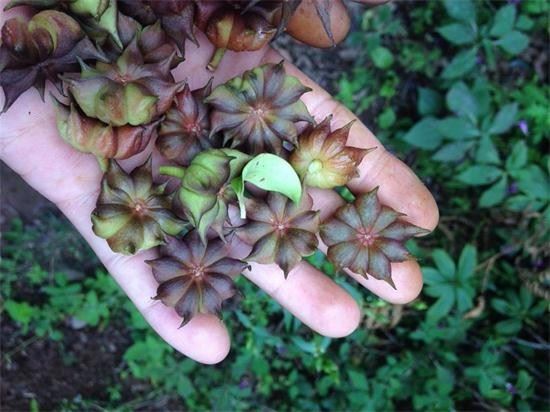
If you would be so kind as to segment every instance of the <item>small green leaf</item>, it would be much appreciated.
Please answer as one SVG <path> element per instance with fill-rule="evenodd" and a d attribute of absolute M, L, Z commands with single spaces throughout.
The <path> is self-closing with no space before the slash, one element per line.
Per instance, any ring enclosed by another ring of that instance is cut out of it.
<path fill-rule="evenodd" d="M 389 128 L 395 123 L 396 119 L 396 115 L 394 111 L 391 107 L 387 107 L 379 116 L 378 119 L 378 123 L 381 129 L 387 129 Z"/>
<path fill-rule="evenodd" d="M 483 135 L 480 140 L 478 148 L 476 154 L 476 162 L 480 163 L 497 164 L 501 163 L 500 157 L 498 151 L 489 135 Z"/>
<path fill-rule="evenodd" d="M 384 47 L 377 47 L 370 53 L 370 57 L 371 57 L 375 66 L 381 69 L 386 69 L 390 67 L 394 62 L 394 58 L 392 52 L 388 49 Z"/>
<path fill-rule="evenodd" d="M 455 140 L 459 140 L 466 139 L 479 136 L 480 134 L 479 130 L 470 122 L 464 118 L 454 117 L 449 117 L 439 120 L 437 127 L 438 131 L 445 137 Z"/>
<path fill-rule="evenodd" d="M 477 264 L 477 252 L 476 248 L 472 245 L 468 244 L 463 249 L 459 258 L 458 265 L 458 276 L 461 280 L 465 280 L 471 277 L 474 273 L 475 268 Z"/>
<path fill-rule="evenodd" d="M 495 328 L 500 334 L 507 335 L 514 335 L 518 333 L 522 328 L 522 323 L 520 320 L 516 319 L 509 319 L 496 323 Z"/>
<path fill-rule="evenodd" d="M 458 45 L 462 45 L 472 43 L 475 39 L 475 33 L 469 25 L 457 23 L 446 25 L 438 28 L 437 31 L 447 40 L 453 44 Z"/>
<path fill-rule="evenodd" d="M 432 157 L 432 159 L 437 161 L 444 162 L 457 162 L 463 159 L 475 143 L 471 141 L 459 141 L 446 144 L 439 149 Z"/>
<path fill-rule="evenodd" d="M 456 267 L 454 262 L 447 252 L 442 249 L 435 249 L 432 253 L 432 257 L 436 265 L 440 272 L 446 279 L 450 280 L 455 277 Z"/>
<path fill-rule="evenodd" d="M 516 7 L 510 4 L 504 6 L 500 8 L 495 15 L 494 21 L 490 31 L 490 35 L 496 37 L 500 37 L 513 30 L 514 25 L 516 17 Z"/>
<path fill-rule="evenodd" d="M 479 206 L 486 208 L 491 207 L 500 203 L 506 197 L 506 193 L 508 182 L 507 176 L 501 176 L 503 177 L 481 194 L 479 201 Z"/>
<path fill-rule="evenodd" d="M 302 188 L 300 180 L 297 174 L 290 164 L 282 158 L 270 153 L 263 153 L 255 157 L 244 166 L 241 176 L 242 181 L 241 185 L 232 183 L 233 189 L 237 188 L 236 192 L 241 202 L 242 200 L 245 182 L 251 183 L 263 190 L 278 192 L 288 197 L 297 204 L 299 202 L 302 194 Z M 241 207 L 241 216 L 244 210 Z"/>
<path fill-rule="evenodd" d="M 526 194 L 529 198 L 534 199 L 550 200 L 550 180 L 547 174 L 539 167 L 536 165 L 532 164 L 527 167 L 517 172 L 518 186 L 521 191 Z"/>
<path fill-rule="evenodd" d="M 436 322 L 445 316 L 449 313 L 454 304 L 454 294 L 449 296 L 445 296 L 438 299 L 435 304 L 430 307 L 426 314 L 428 320 L 432 322 Z"/>
<path fill-rule="evenodd" d="M 518 31 L 514 30 L 514 31 L 509 32 L 494 43 L 499 46 L 507 52 L 513 55 L 519 54 L 526 49 L 529 43 L 529 37 L 522 33 Z"/>
<path fill-rule="evenodd" d="M 506 160 L 506 170 L 510 172 L 511 171 L 518 170 L 524 167 L 527 163 L 527 146 L 523 140 L 520 140 L 514 145 L 510 154 Z"/>
<path fill-rule="evenodd" d="M 463 76 L 473 69 L 476 64 L 477 52 L 477 48 L 472 48 L 472 49 L 463 51 L 456 55 L 451 61 L 444 69 L 441 76 L 445 79 L 455 79 Z"/>
<path fill-rule="evenodd" d="M 474 2 L 470 0 L 444 0 L 444 5 L 447 12 L 449 16 L 453 18 L 464 22 L 475 23 L 476 17 L 476 12 Z"/>
<path fill-rule="evenodd" d="M 438 113 L 441 109 L 442 103 L 442 98 L 440 94 L 436 91 L 432 89 L 428 88 L 420 87 L 418 90 L 418 97 L 417 102 L 418 110 L 421 115 L 434 115 Z"/>
<path fill-rule="evenodd" d="M 507 132 L 512 126 L 515 123 L 518 111 L 518 107 L 517 103 L 513 103 L 505 105 L 501 108 L 493 120 L 493 121 L 489 130 L 489 133 L 494 134 L 501 134 Z"/>
<path fill-rule="evenodd" d="M 456 82 L 450 89 L 446 96 L 447 105 L 451 111 L 461 116 L 466 116 L 470 119 L 474 119 L 477 117 L 478 109 L 478 105 L 476 97 L 464 82 Z"/>
<path fill-rule="evenodd" d="M 412 145 L 423 149 L 432 150 L 436 148 L 440 145 L 443 138 L 437 128 L 438 120 L 434 118 L 429 117 L 423 119 L 417 123 L 403 136 L 403 140 Z"/>
<path fill-rule="evenodd" d="M 488 165 L 475 165 L 469 167 L 458 175 L 457 178 L 460 181 L 471 186 L 486 185 L 491 183 L 498 179 L 502 174 L 501 169 L 497 167 Z"/>

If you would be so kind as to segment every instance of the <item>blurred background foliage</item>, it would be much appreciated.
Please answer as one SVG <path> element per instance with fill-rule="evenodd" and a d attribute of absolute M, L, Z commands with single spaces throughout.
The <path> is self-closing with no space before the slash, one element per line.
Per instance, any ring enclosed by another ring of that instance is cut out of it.
<path fill-rule="evenodd" d="M 548 142 L 550 126 L 548 72 L 549 3 L 545 0 L 486 1 L 450 0 L 439 2 L 398 2 L 358 12 L 355 30 L 335 52 L 342 62 L 333 90 L 337 91 L 337 98 L 363 119 L 389 149 L 407 162 L 421 177 L 437 199 L 441 214 L 440 226 L 432 236 L 409 243 L 423 267 L 425 290 L 415 302 L 404 306 L 387 304 L 333 270 L 320 253 L 309 260 L 335 279 L 360 303 L 364 315 L 359 329 L 348 338 L 335 340 L 316 335 L 249 282 L 238 279 L 243 298 L 225 311 L 225 321 L 234 339 L 229 357 L 217 366 L 202 366 L 174 352 L 157 337 L 118 288 L 71 226 L 55 212 L 46 208 L 33 222 L 12 218 L 3 234 L 1 267 L 2 349 L 2 396 L 5 410 L 237 410 L 549 410 L 549 349 L 548 304 L 550 280 L 549 263 L 550 188 Z M 331 51 L 322 51 L 320 59 L 330 59 Z"/>

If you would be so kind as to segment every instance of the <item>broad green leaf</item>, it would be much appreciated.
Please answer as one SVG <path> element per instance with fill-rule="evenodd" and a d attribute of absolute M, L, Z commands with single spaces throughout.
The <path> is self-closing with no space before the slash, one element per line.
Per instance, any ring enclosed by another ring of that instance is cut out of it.
<path fill-rule="evenodd" d="M 507 132 L 512 126 L 515 123 L 518 111 L 518 107 L 517 103 L 513 103 L 505 105 L 501 108 L 493 120 L 493 121 L 489 130 L 489 133 L 494 134 L 501 134 Z"/>
<path fill-rule="evenodd" d="M 513 55 L 519 54 L 526 49 L 529 43 L 529 37 L 521 32 L 515 30 L 510 32 L 509 32 L 494 43 L 499 46 L 507 52 Z"/>
<path fill-rule="evenodd" d="M 440 272 L 446 279 L 450 280 L 454 278 L 456 271 L 456 267 L 454 262 L 447 252 L 442 249 L 435 249 L 432 253 L 432 257 L 436 265 Z"/>
<path fill-rule="evenodd" d="M 523 31 L 528 31 L 532 29 L 534 25 L 534 21 L 526 15 L 522 14 L 520 14 L 517 20 L 516 24 L 516 28 Z"/>
<path fill-rule="evenodd" d="M 517 181 L 519 189 L 530 198 L 535 199 L 550 200 L 550 180 L 547 174 L 539 167 L 536 165 L 532 164 L 524 169 L 517 172 L 516 174 L 518 181 Z"/>
<path fill-rule="evenodd" d="M 498 298 L 495 298 L 491 300 L 491 305 L 493 309 L 502 314 L 507 315 L 505 314 L 510 314 L 510 306 L 508 302 L 506 300 Z"/>
<path fill-rule="evenodd" d="M 477 48 L 473 48 L 468 50 L 463 51 L 456 55 L 451 61 L 444 69 L 441 76 L 445 79 L 454 79 L 462 77 L 474 68 L 476 64 L 477 54 Z"/>
<path fill-rule="evenodd" d="M 461 116 L 466 116 L 470 119 L 475 119 L 478 113 L 476 97 L 464 82 L 457 82 L 450 89 L 446 96 L 447 105 L 450 110 Z"/>
<path fill-rule="evenodd" d="M 443 138 L 437 129 L 438 120 L 434 118 L 429 117 L 423 119 L 417 123 L 403 136 L 403 140 L 412 145 L 423 149 L 432 150 L 436 148 L 440 145 Z"/>
<path fill-rule="evenodd" d="M 446 10 L 450 17 L 452 17 L 457 20 L 470 23 L 475 23 L 476 17 L 475 3 L 471 0 L 444 0 L 444 5 Z"/>
<path fill-rule="evenodd" d="M 500 37 L 513 30 L 514 25 L 516 17 L 516 9 L 514 5 L 509 4 L 499 8 L 496 14 L 494 19 L 493 24 L 490 30 L 490 35 L 496 37 Z"/>
<path fill-rule="evenodd" d="M 395 123 L 396 119 L 396 115 L 394 111 L 391 107 L 387 107 L 379 116 L 378 119 L 378 123 L 381 129 L 387 129 L 390 127 Z"/>
<path fill-rule="evenodd" d="M 502 172 L 500 168 L 494 166 L 486 165 L 475 165 L 469 167 L 459 174 L 457 177 L 458 180 L 464 183 L 472 186 L 485 185 L 489 184 L 495 181 L 502 176 Z"/>
<path fill-rule="evenodd" d="M 452 308 L 454 304 L 454 294 L 449 296 L 441 297 L 429 308 L 426 314 L 428 320 L 432 322 L 436 322 L 448 314 Z"/>
<path fill-rule="evenodd" d="M 450 139 L 456 140 L 460 140 L 475 137 L 480 135 L 480 133 L 474 125 L 466 119 L 457 117 L 448 117 L 443 119 L 439 120 L 437 128 L 441 135 Z"/>
<path fill-rule="evenodd" d="M 522 308 L 527 310 L 528 309 L 532 306 L 533 302 L 533 296 L 529 290 L 525 287 L 521 287 L 519 295 Z"/>
<path fill-rule="evenodd" d="M 449 279 L 447 279 L 442 275 L 438 269 L 431 267 L 422 267 L 422 271 L 423 277 L 424 280 L 427 285 L 431 285 L 445 282 Z"/>
<path fill-rule="evenodd" d="M 429 115 L 434 115 L 438 113 L 441 109 L 442 105 L 442 98 L 440 94 L 436 91 L 432 89 L 428 88 L 420 87 L 418 90 L 418 95 L 417 104 L 419 113 L 424 116 Z"/>
<path fill-rule="evenodd" d="M 242 184 L 231 182 L 238 196 L 242 207 L 242 201 L 244 189 L 244 183 L 249 182 L 264 190 L 278 192 L 286 196 L 296 203 L 299 202 L 302 194 L 302 188 L 300 180 L 297 174 L 290 164 L 282 158 L 273 154 L 267 153 L 263 153 L 255 157 L 246 164 L 243 169 L 241 174 Z M 241 208 L 241 215 L 244 213 Z"/>
<path fill-rule="evenodd" d="M 469 293 L 469 292 L 466 288 L 458 287 L 457 287 L 455 291 L 456 295 L 455 300 L 456 300 L 457 310 L 462 313 L 469 309 L 473 306 L 472 301 L 473 295 Z"/>
<path fill-rule="evenodd" d="M 489 135 L 483 135 L 479 141 L 479 145 L 477 150 L 475 159 L 477 163 L 497 164 L 501 163 L 500 157 L 497 149 Z"/>
<path fill-rule="evenodd" d="M 475 142 L 469 141 L 459 141 L 446 144 L 439 149 L 432 157 L 432 159 L 437 161 L 444 162 L 457 162 L 461 160 L 465 157 L 467 153 L 473 146 Z"/>
<path fill-rule="evenodd" d="M 502 202 L 506 196 L 506 194 L 508 183 L 508 178 L 504 174 L 504 176 L 481 194 L 479 201 L 479 206 L 484 208 L 491 207 L 498 204 Z"/>
<path fill-rule="evenodd" d="M 350 381 L 352 387 L 361 390 L 367 390 L 368 388 L 368 383 L 364 373 L 352 370 L 348 370 L 348 374 Z"/>
<path fill-rule="evenodd" d="M 392 52 L 388 49 L 384 47 L 377 47 L 370 53 L 370 57 L 371 57 L 375 66 L 381 69 L 386 69 L 390 67 L 394 62 L 394 58 Z"/>
<path fill-rule="evenodd" d="M 463 249 L 459 258 L 458 265 L 458 277 L 464 281 L 471 277 L 474 273 L 475 268 L 477 264 L 477 252 L 476 248 L 472 245 L 468 244 Z"/>
<path fill-rule="evenodd" d="M 39 311 L 39 309 L 30 305 L 26 302 L 17 302 L 13 300 L 6 300 L 4 303 L 4 308 L 12 320 L 24 326 L 29 324 L 32 319 L 36 316 Z"/>
<path fill-rule="evenodd" d="M 520 320 L 516 319 L 509 319 L 497 323 L 494 328 L 500 333 L 504 335 L 514 335 L 518 333 L 521 329 L 522 327 L 522 323 Z"/>
<path fill-rule="evenodd" d="M 462 45 L 472 43 L 475 39 L 476 35 L 471 26 L 465 24 L 457 23 L 446 25 L 438 28 L 437 30 L 445 39 L 454 44 L 458 45 Z"/>
<path fill-rule="evenodd" d="M 506 160 L 506 170 L 509 171 L 519 170 L 525 166 L 527 162 L 527 146 L 524 140 L 520 140 L 514 145 L 510 154 Z"/>

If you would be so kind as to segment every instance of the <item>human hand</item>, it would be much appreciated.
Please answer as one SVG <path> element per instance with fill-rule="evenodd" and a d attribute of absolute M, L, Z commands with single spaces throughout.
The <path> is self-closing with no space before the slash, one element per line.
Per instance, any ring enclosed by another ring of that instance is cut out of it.
<path fill-rule="evenodd" d="M 230 341 L 228 333 L 222 322 L 212 315 L 198 315 L 183 328 L 178 329 L 181 319 L 173 310 L 150 298 L 155 295 L 157 285 L 145 260 L 156 257 L 156 252 L 152 250 L 130 257 L 112 253 L 105 240 L 99 238 L 92 232 L 90 217 L 99 191 L 102 174 L 94 157 L 74 150 L 58 136 L 53 105 L 43 103 L 34 89 L 26 92 L 15 102 L 8 112 L 0 116 L 0 157 L 10 167 L 18 173 L 34 188 L 57 205 L 84 237 L 112 275 L 151 325 L 168 343 L 184 354 L 200 362 L 213 363 L 221 361 L 229 351 Z M 317 332 L 330 337 L 340 337 L 351 333 L 359 324 L 360 312 L 356 302 L 337 284 L 305 262 L 301 262 L 285 279 L 281 270 L 275 265 L 251 264 L 251 270 L 244 273 L 246 277 L 263 289 L 304 323 Z M 383 148 L 372 133 L 361 122 L 356 122 L 350 132 L 349 145 L 377 149 L 366 156 L 360 166 L 360 176 L 348 184 L 354 193 L 366 192 L 376 186 L 380 186 L 378 194 L 382 202 L 407 215 L 406 220 L 426 229 L 432 229 L 437 225 L 438 211 L 432 196 L 410 169 Z M 405 303 L 414 299 L 422 288 L 421 270 L 415 261 L 392 264 L 392 275 L 396 289 L 391 288 L 386 282 L 349 273 L 352 277 L 369 290 L 392 303 Z M 286 71 L 314 90 L 301 97 L 316 120 L 320 121 L 333 113 L 332 127 L 337 128 L 356 118 L 292 65 L 286 64 Z M 187 42 L 186 60 L 173 72 L 177 81 L 187 78 L 191 89 L 203 86 L 212 75 L 205 67 L 214 49 L 201 33 L 197 33 L 200 49 Z M 280 61 L 281 57 L 272 49 L 266 48 L 257 52 L 227 53 L 214 74 L 215 85 L 263 63 Z M 343 202 L 335 192 L 313 189 L 309 191 L 314 201 L 314 209 L 320 209 L 322 219 L 329 217 Z M 144 161 L 146 152 L 120 163 L 129 168 Z M 3 13 L 3 20 L 18 11 Z"/>

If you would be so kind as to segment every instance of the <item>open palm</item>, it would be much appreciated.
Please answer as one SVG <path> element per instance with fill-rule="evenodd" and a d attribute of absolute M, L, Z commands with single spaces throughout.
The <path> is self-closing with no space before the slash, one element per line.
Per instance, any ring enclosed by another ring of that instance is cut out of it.
<path fill-rule="evenodd" d="M 8 111 L 0 116 L 0 158 L 38 191 L 57 205 L 87 241 L 109 271 L 150 324 L 168 343 L 187 356 L 204 363 L 217 363 L 226 357 L 230 346 L 230 339 L 224 324 L 213 315 L 198 315 L 183 328 L 177 329 L 181 322 L 175 311 L 150 298 L 156 294 L 157 285 L 145 260 L 156 257 L 156 251 L 150 250 L 131 257 L 116 254 L 111 251 L 106 241 L 94 235 L 90 219 L 99 191 L 102 174 L 94 157 L 74 150 L 59 137 L 55 123 L 55 112 L 52 104 L 43 104 L 34 88 L 23 94 Z M 357 328 L 360 318 L 359 306 L 342 288 L 306 262 L 301 262 L 285 279 L 282 271 L 275 265 L 253 264 L 243 275 L 264 290 L 309 327 L 321 334 L 332 337 L 345 336 Z M 350 182 L 349 188 L 356 193 L 366 192 L 377 186 L 381 186 L 378 193 L 383 203 L 407 215 L 406 219 L 423 228 L 432 229 L 437 225 L 438 211 L 432 196 L 410 169 L 384 149 L 373 134 L 359 121 L 352 127 L 348 143 L 352 146 L 377 149 L 367 155 L 360 166 L 360 176 Z M 392 276 L 397 289 L 393 289 L 385 282 L 348 273 L 366 288 L 389 302 L 405 303 L 414 299 L 422 288 L 422 278 L 418 263 L 412 260 L 392 265 Z M 333 130 L 349 122 L 356 117 L 288 62 L 285 69 L 314 90 L 301 98 L 317 122 L 330 114 L 334 116 L 332 122 Z M 203 86 L 213 74 L 204 69 L 214 49 L 200 32 L 196 34 L 201 48 L 187 42 L 186 59 L 174 72 L 176 80 L 186 79 L 192 89 Z M 227 52 L 214 77 L 214 86 L 262 63 L 280 61 L 282 57 L 270 47 L 256 52 L 235 53 Z M 322 219 L 328 218 L 343 202 L 336 192 L 310 188 L 315 208 L 320 210 Z M 141 162 L 148 153 L 143 153 L 121 163 L 130 167 Z M 2 19 L 9 18 L 12 13 L 7 12 Z"/>

